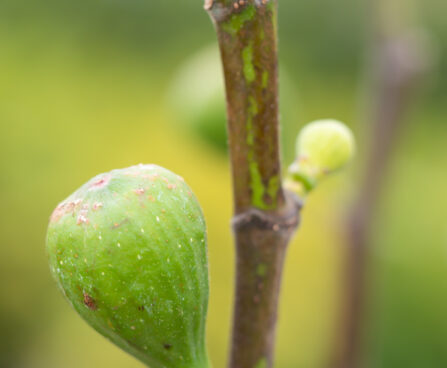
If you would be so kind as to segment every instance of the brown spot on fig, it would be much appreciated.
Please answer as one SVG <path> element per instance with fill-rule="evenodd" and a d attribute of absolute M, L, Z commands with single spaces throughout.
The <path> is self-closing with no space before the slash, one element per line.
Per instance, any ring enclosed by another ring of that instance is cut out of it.
<path fill-rule="evenodd" d="M 50 218 L 50 222 L 56 222 L 63 216 L 65 212 L 63 210 L 63 206 L 58 206 L 53 212 Z"/>
<path fill-rule="evenodd" d="M 129 219 L 127 218 L 125 219 L 119 223 L 114 223 L 112 227 L 111 226 L 112 230 L 115 229 L 119 228 L 120 227 L 126 223 L 129 222 Z"/>
<path fill-rule="evenodd" d="M 144 305 L 142 305 L 138 307 L 139 312 L 140 311 L 144 311 L 145 309 Z"/>
<path fill-rule="evenodd" d="M 173 349 L 172 348 L 172 345 L 170 344 L 165 344 L 163 345 L 164 349 L 169 350 Z"/>
<path fill-rule="evenodd" d="M 68 203 L 73 209 L 77 207 L 81 204 L 83 200 L 79 198 L 75 200 L 69 203 Z"/>
<path fill-rule="evenodd" d="M 73 213 L 76 207 L 77 207 L 81 204 L 82 200 L 83 199 L 77 199 L 77 200 L 69 202 L 62 203 L 58 205 L 51 215 L 50 222 L 56 222 L 62 217 L 66 214 L 71 213 Z"/>
<path fill-rule="evenodd" d="M 83 301 L 86 306 L 91 310 L 97 310 L 97 308 L 96 301 L 90 296 L 85 292 L 83 294 Z"/>
<path fill-rule="evenodd" d="M 109 175 L 103 177 L 91 184 L 89 190 L 96 190 L 105 187 L 109 182 L 111 178 L 111 176 Z"/>
<path fill-rule="evenodd" d="M 77 225 L 80 225 L 84 223 L 87 224 L 89 223 L 89 219 L 82 214 L 80 214 L 77 219 Z"/>

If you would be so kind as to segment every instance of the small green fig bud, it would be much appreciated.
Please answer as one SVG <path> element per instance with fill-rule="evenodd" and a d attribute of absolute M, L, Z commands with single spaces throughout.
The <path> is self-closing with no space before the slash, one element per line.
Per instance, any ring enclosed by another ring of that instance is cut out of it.
<path fill-rule="evenodd" d="M 349 162 L 353 155 L 355 150 L 355 143 L 353 135 L 350 129 L 342 123 L 336 120 L 327 119 L 314 121 L 305 126 L 298 135 L 296 143 L 296 160 L 289 168 L 289 175 L 291 180 L 299 183 L 302 187 L 304 192 L 307 192 L 314 188 L 321 179 L 330 174 L 342 168 Z"/>
<path fill-rule="evenodd" d="M 203 215 L 197 199 L 182 178 L 167 170 L 155 165 L 140 165 L 99 175 L 92 179 L 57 206 L 51 217 L 47 235 L 47 250 L 51 271 L 62 291 L 75 310 L 95 329 L 120 347 L 152 368 L 205 368 L 209 367 L 205 344 L 205 327 L 208 299 L 208 277 L 206 227 Z"/>

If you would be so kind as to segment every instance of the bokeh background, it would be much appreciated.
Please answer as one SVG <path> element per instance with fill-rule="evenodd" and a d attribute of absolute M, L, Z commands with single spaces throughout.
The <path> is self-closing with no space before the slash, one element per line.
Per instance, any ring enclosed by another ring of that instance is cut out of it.
<path fill-rule="evenodd" d="M 143 367 L 140 363 L 119 350 L 85 324 L 62 298 L 50 276 L 44 248 L 47 221 L 55 205 L 95 174 L 141 162 L 160 164 L 183 176 L 198 195 L 208 221 L 211 292 L 208 325 L 208 344 L 214 368 L 224 368 L 228 346 L 233 284 L 233 248 L 229 225 L 232 209 L 231 180 L 220 128 L 210 128 L 205 122 L 222 119 L 222 107 L 206 90 L 215 78 L 219 84 L 219 67 L 212 66 L 215 33 L 200 0 L 0 0 L 0 207 L 0 368 L 36 368 Z M 342 246 L 344 217 L 356 194 L 368 136 L 366 107 L 365 69 L 368 44 L 367 26 L 370 15 L 366 3 L 352 0 L 281 0 L 279 22 L 281 61 L 284 161 L 292 159 L 294 135 L 305 122 L 330 116 L 347 122 L 358 136 L 359 156 L 348 170 L 324 183 L 309 199 L 304 210 L 301 228 L 290 249 L 285 271 L 278 335 L 277 368 L 325 368 L 335 337 L 336 318 L 339 308 L 343 257 Z M 436 64 L 410 109 L 390 162 L 385 186 L 372 227 L 374 249 L 369 262 L 371 266 L 365 356 L 370 368 L 447 368 L 447 41 L 446 2 L 437 0 L 409 0 L 419 23 L 429 31 L 436 46 Z M 191 97 L 190 110 L 172 97 L 179 93 Z M 200 63 L 210 64 L 207 78 L 195 71 Z M 402 12 L 407 5 L 401 0 Z"/>

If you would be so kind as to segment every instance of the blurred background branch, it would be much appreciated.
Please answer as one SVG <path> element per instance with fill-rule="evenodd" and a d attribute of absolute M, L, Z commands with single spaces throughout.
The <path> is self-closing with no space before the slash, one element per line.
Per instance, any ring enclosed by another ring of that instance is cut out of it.
<path fill-rule="evenodd" d="M 427 31 L 414 25 L 412 20 L 413 6 L 412 1 L 380 1 L 369 1 L 370 31 L 369 69 L 370 86 L 369 101 L 368 134 L 369 146 L 361 173 L 360 184 L 356 199 L 350 211 L 347 221 L 347 242 L 344 280 L 345 284 L 342 296 L 341 317 L 338 324 L 339 331 L 335 345 L 337 349 L 333 366 L 339 368 L 355 368 L 367 366 L 363 356 L 364 348 L 365 329 L 368 325 L 365 310 L 369 294 L 368 289 L 371 284 L 368 279 L 370 247 L 372 246 L 371 231 L 378 204 L 381 199 L 381 195 L 389 179 L 388 170 L 395 151 L 408 124 L 408 115 L 413 104 L 417 101 L 422 83 L 433 65 L 434 57 L 431 39 Z"/>

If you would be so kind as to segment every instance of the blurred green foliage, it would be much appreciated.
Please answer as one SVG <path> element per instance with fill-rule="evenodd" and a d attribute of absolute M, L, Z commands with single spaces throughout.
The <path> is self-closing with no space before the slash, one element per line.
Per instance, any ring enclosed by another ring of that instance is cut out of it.
<path fill-rule="evenodd" d="M 213 29 L 200 0 L 79 0 L 75 2 L 64 0 L 1 0 L 0 5 L 0 188 L 2 242 L 0 249 L 0 368 L 142 367 L 83 323 L 58 293 L 49 273 L 43 246 L 48 218 L 56 204 L 89 178 L 98 173 L 142 162 L 161 164 L 183 176 L 197 193 L 208 221 L 210 250 L 211 294 L 208 333 L 209 348 L 215 368 L 225 367 L 231 311 L 233 271 L 233 250 L 229 224 L 232 208 L 230 171 L 226 159 L 199 140 L 170 124 L 172 114 L 164 108 L 163 98 L 178 67 L 197 50 L 215 40 Z M 371 260 L 371 296 L 367 355 L 368 367 L 442 368 L 447 366 L 447 318 L 447 239 L 446 148 L 447 42 L 446 4 L 437 0 L 415 0 L 420 23 L 426 25 L 438 40 L 440 63 L 412 111 L 388 173 L 387 185 L 374 226 L 374 250 Z M 364 105 L 366 99 L 363 82 L 367 37 L 368 14 L 365 3 L 352 0 L 336 1 L 308 1 L 280 0 L 280 42 L 281 60 L 299 91 L 299 120 L 295 130 L 311 119 L 333 117 L 350 123 L 358 138 L 360 150 L 367 145 Z M 362 153 L 351 171 L 330 180 L 308 199 L 299 233 L 290 250 L 286 267 L 279 324 L 277 368 L 324 368 L 335 334 L 334 319 L 337 312 L 342 264 L 343 216 L 356 191 L 358 172 L 363 158 Z"/>

